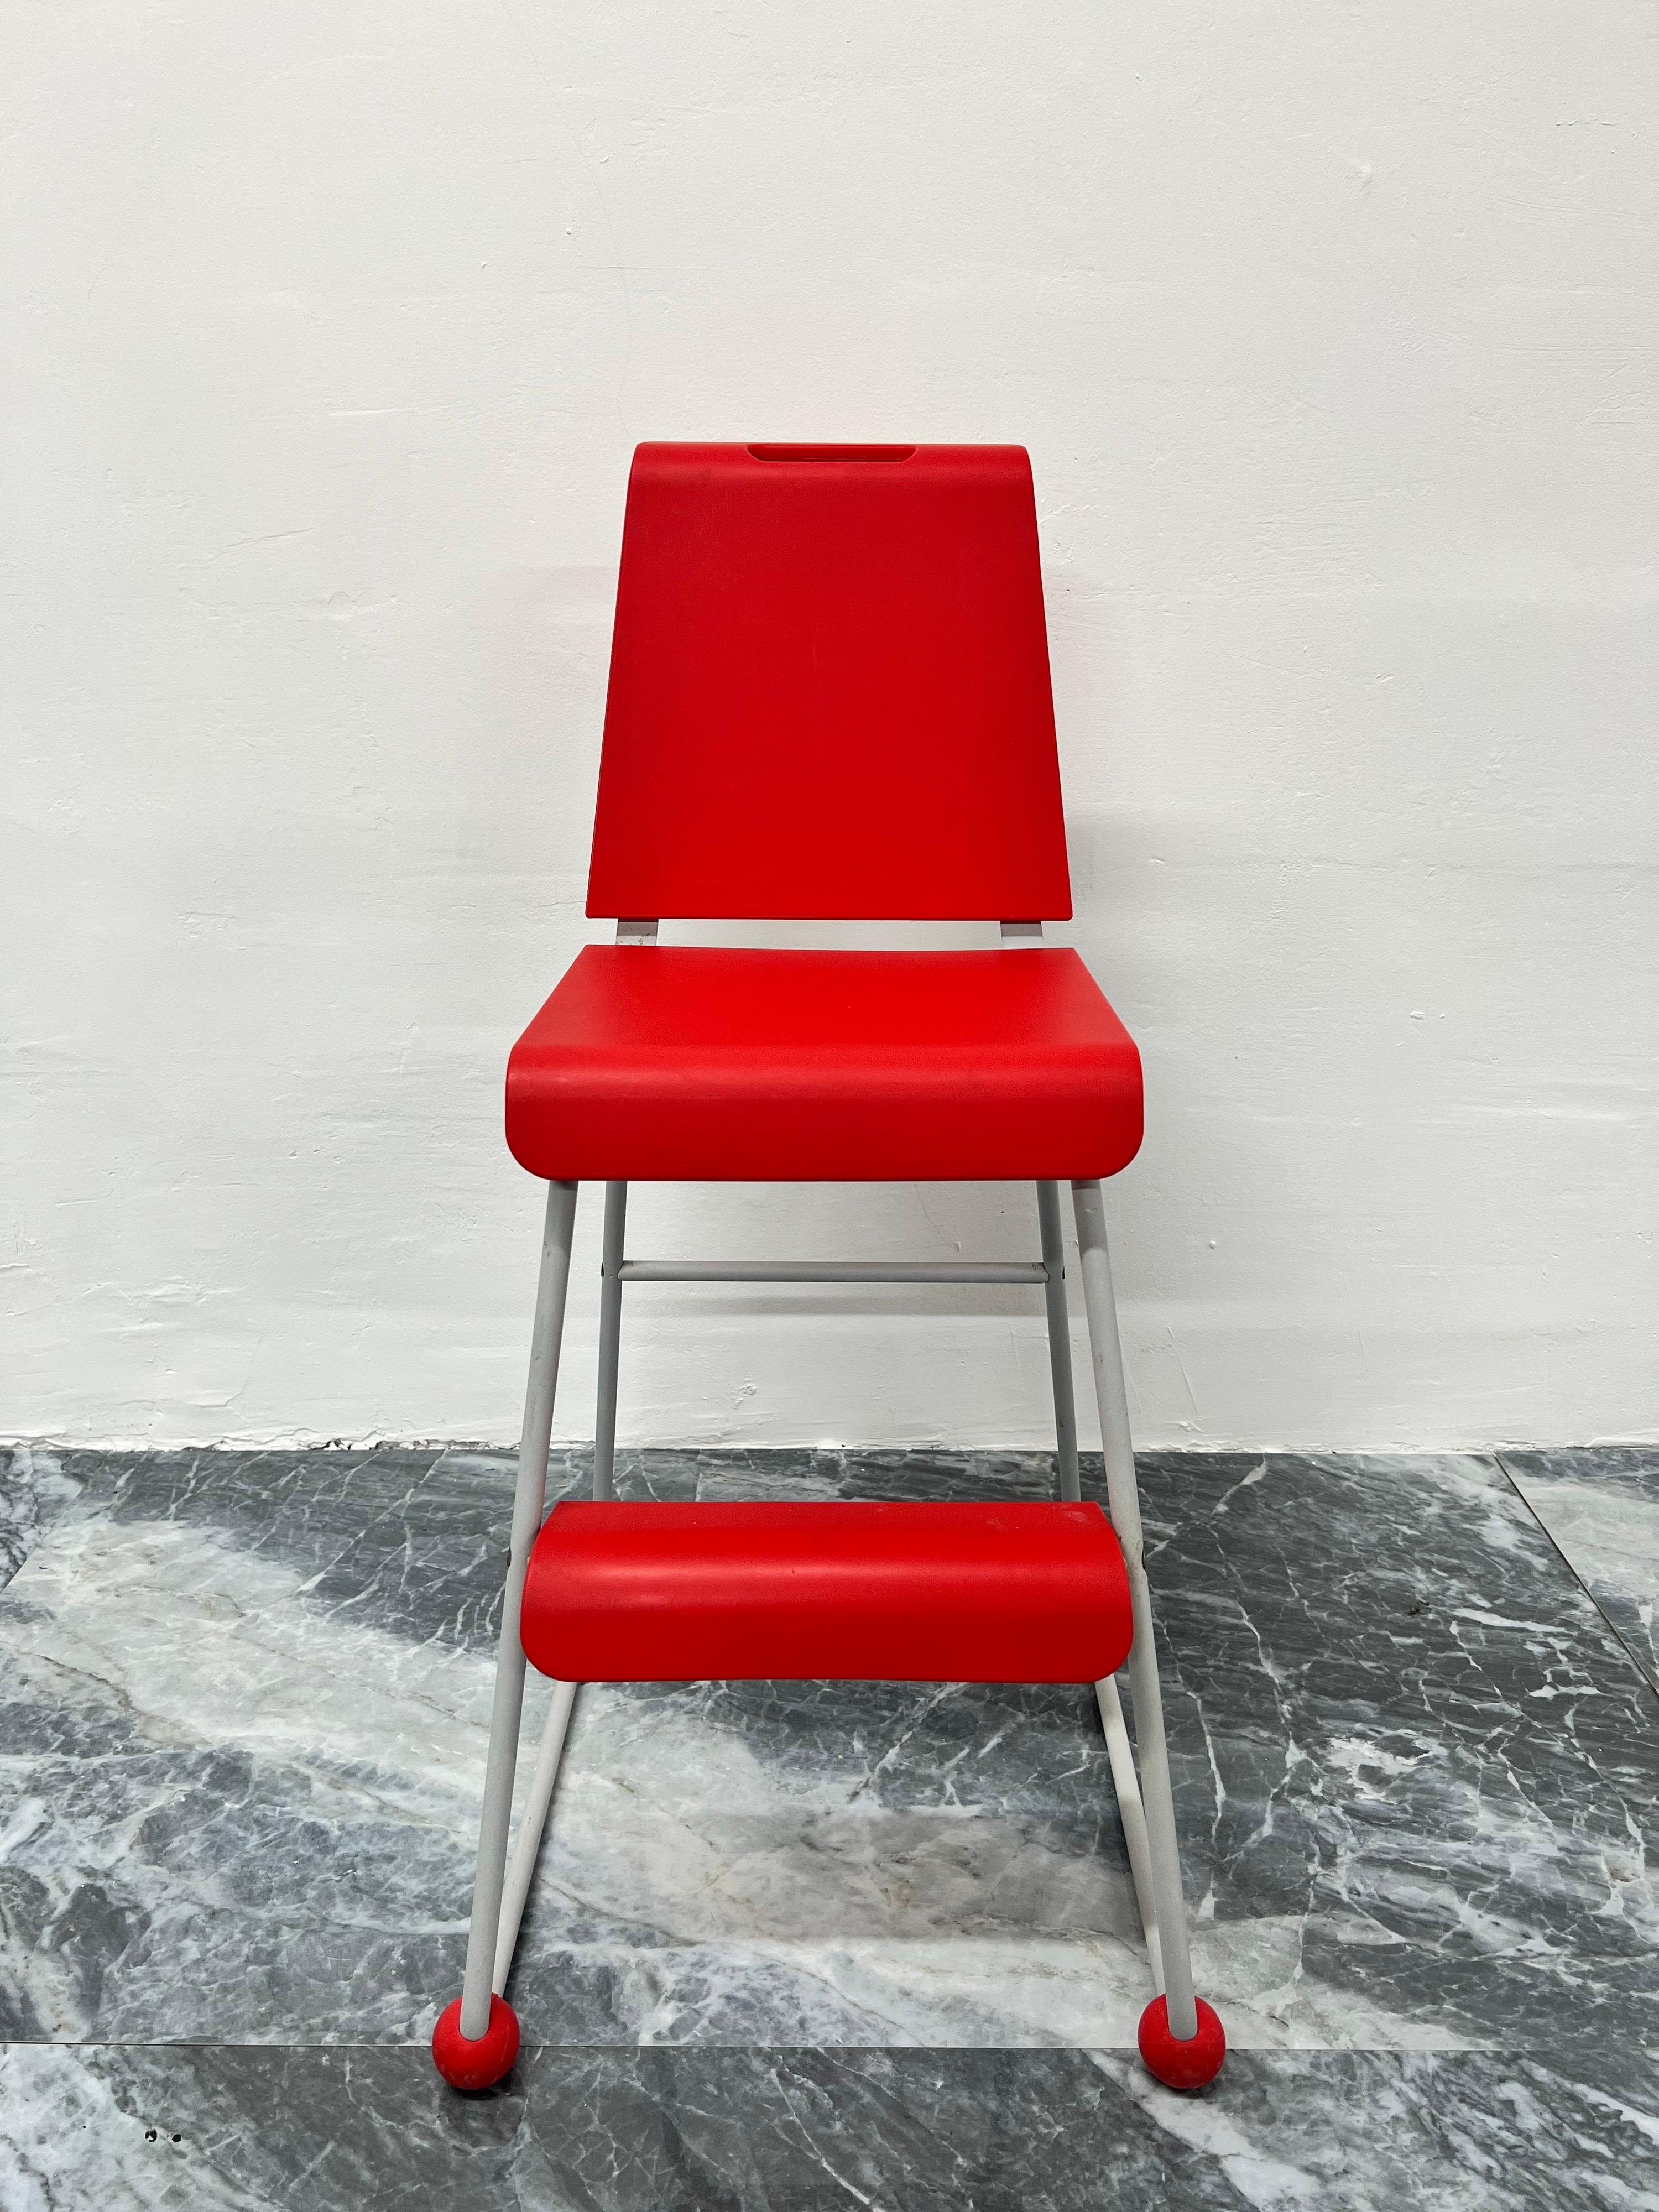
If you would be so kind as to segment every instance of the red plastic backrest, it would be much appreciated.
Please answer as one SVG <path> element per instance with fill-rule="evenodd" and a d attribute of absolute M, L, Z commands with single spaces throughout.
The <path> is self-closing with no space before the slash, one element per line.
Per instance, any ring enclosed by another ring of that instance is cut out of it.
<path fill-rule="evenodd" d="M 1071 909 L 1033 493 L 1027 453 L 1019 447 L 810 447 L 647 444 L 636 449 L 628 496 L 587 905 L 590 915 L 787 918 L 1064 919 Z"/>

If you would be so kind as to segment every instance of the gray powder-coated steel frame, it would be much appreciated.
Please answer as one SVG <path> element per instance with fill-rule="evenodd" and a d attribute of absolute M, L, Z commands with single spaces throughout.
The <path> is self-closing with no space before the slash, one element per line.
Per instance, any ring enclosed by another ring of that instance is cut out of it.
<path fill-rule="evenodd" d="M 1131 1746 L 1115 1677 L 1094 1684 L 1156 1990 L 1166 1996 L 1170 2033 L 1182 2042 L 1196 2035 L 1197 2024 L 1149 1589 L 1101 1185 L 1097 1180 L 1073 1184 L 1080 1271 L 1106 1470 L 1108 1510 L 1122 1551 L 1130 1588 L 1133 1638 L 1127 1665 L 1139 1758 Z M 477 2040 L 488 2025 L 491 1994 L 503 1991 L 552 1798 L 578 1685 L 556 1683 L 510 1867 L 507 1844 L 526 1663 L 520 1635 L 520 1613 L 528 1557 L 543 1518 L 554 1393 L 567 1294 L 576 1198 L 574 1183 L 550 1183 L 499 1646 L 477 1872 L 459 2024 L 462 2035 Z M 1078 1453 L 1059 1184 L 1036 1184 L 1042 1261 L 941 1264 L 627 1261 L 624 1254 L 627 1184 L 605 1184 L 594 1497 L 612 1494 L 623 1286 L 627 1282 L 993 1283 L 1040 1287 L 1044 1292 L 1057 1436 L 1056 1492 L 1063 1500 L 1079 1498 Z M 619 922 L 618 943 L 654 944 L 655 921 Z M 1040 938 L 1038 925 L 1004 924 L 1005 944 Z"/>

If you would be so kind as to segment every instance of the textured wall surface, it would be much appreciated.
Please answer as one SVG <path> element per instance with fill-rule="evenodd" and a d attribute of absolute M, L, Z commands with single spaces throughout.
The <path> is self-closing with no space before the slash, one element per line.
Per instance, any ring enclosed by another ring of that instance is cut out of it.
<path fill-rule="evenodd" d="M 577 946 L 615 562 L 629 451 L 641 437 L 1018 439 L 1032 449 L 1042 528 L 1081 947 L 1145 1050 L 1150 1138 L 1112 1195 L 1132 1395 L 1147 1441 L 1380 1447 L 1652 1435 L 1656 1066 L 1655 513 L 1655 17 L 1647 5 L 1094 6 L 655 9 L 641 4 L 20 4 L 1 29 L 8 518 L 0 597 L 6 913 L 0 1008 L 0 1431 L 102 1441 L 514 1434 L 536 1258 L 538 1195 L 502 1149 L 498 1093 L 507 1047 Z M 723 1292 L 641 1290 L 625 1347 L 623 1433 L 635 1439 L 1036 1442 L 1048 1429 L 1036 1303 L 994 1293 Z M 1027 1193 L 642 1189 L 633 1249 L 716 1255 L 997 1255 L 1035 1249 Z M 596 1206 L 586 1207 L 559 1432 L 591 1434 Z"/>

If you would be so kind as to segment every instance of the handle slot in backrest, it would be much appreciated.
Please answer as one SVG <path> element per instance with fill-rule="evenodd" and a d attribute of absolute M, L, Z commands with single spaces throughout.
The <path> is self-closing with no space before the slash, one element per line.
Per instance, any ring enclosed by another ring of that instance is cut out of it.
<path fill-rule="evenodd" d="M 776 463 L 830 462 L 850 463 L 894 463 L 909 459 L 916 450 L 915 445 L 827 445 L 751 443 L 745 448 L 751 457 L 763 461 Z"/>

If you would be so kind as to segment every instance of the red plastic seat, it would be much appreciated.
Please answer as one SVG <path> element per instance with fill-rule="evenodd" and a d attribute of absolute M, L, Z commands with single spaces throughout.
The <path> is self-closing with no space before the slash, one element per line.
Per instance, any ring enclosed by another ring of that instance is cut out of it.
<path fill-rule="evenodd" d="M 526 1657 L 543 1672 L 562 1680 L 823 1680 L 1098 1681 L 1121 1667 L 1131 1644 L 1130 1597 L 1122 1556 L 1110 1523 L 1095 1504 L 717 1504 L 561 1502 L 550 1514 L 533 1549 L 521 1602 L 520 1634 Z"/>
<path fill-rule="evenodd" d="M 1142 1079 L 1137 1049 L 1078 956 L 1066 949 L 910 953 L 610 947 L 586 949 L 514 1049 L 507 1084 L 507 1142 L 521 1165 L 545 1179 L 820 1180 L 1086 1178 L 1114 1175 L 1134 1156 L 1142 1135 Z"/>

